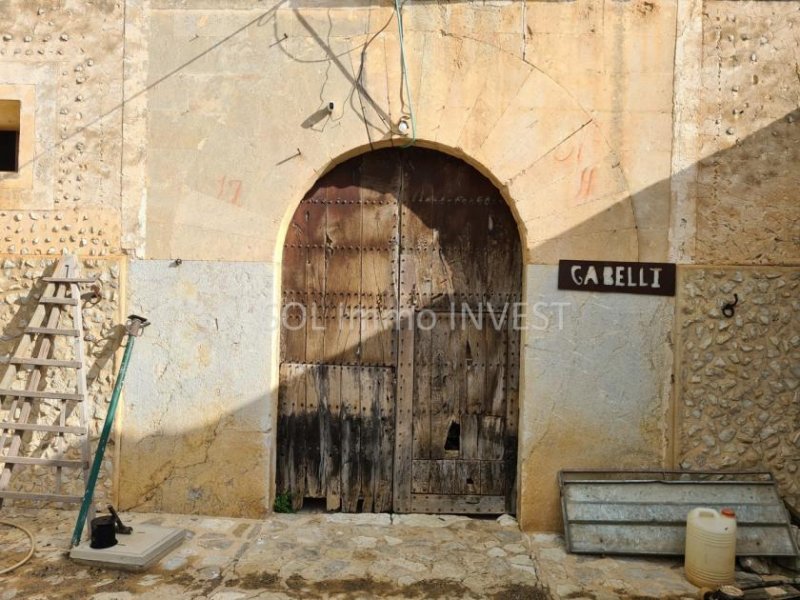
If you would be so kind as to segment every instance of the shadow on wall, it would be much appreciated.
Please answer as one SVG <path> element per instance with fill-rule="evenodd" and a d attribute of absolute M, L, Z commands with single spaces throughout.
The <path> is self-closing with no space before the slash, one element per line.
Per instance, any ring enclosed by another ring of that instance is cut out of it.
<path fill-rule="evenodd" d="M 137 346 L 127 384 L 121 470 L 121 507 L 234 516 L 260 516 L 269 510 L 273 487 L 274 423 L 278 390 L 268 389 L 272 364 L 270 318 L 272 297 L 271 272 L 265 266 L 228 263 L 187 263 L 169 271 L 161 261 L 136 262 L 130 288 L 135 293 L 130 306 L 154 322 Z M 729 148 L 709 156 L 697 164 L 698 221 L 704 223 L 698 239 L 701 257 L 728 264 L 754 264 L 781 259 L 770 252 L 798 242 L 799 203 L 783 199 L 786 182 L 795 176 L 800 159 L 800 111 L 793 111 Z M 616 448 L 598 449 L 584 439 L 568 452 L 550 453 L 545 447 L 520 457 L 523 494 L 529 489 L 533 504 L 524 500 L 522 508 L 545 504 L 545 512 L 557 518 L 559 508 L 555 475 L 558 468 L 613 467 L 647 468 Z M 561 234 L 565 237 L 578 237 L 604 230 L 614 230 L 620 214 L 629 214 L 631 197 Z M 641 192 L 654 202 L 670 203 L 670 180 L 664 180 Z M 22 303 L 17 315 L 4 328 L 5 335 L 16 336 L 31 307 Z M 736 468 L 770 468 L 766 448 L 756 461 Z M 109 360 L 121 340 L 109 339 L 98 359 Z M 729 188 L 734 181 L 747 186 L 748 198 L 743 199 Z M 536 397 L 528 398 L 527 413 L 537 412 Z M 714 326 L 719 318 L 710 314 L 703 326 Z M 558 521 L 550 520 L 536 525 L 555 529 Z M 716 240 L 731 251 L 711 250 Z M 798 450 L 780 460 L 798 461 Z M 585 456 L 566 465 L 563 456 Z M 775 214 L 765 227 L 761 217 Z M 630 377 L 650 377 L 649 373 L 632 373 Z M 591 427 L 591 413 L 583 417 Z M 558 238 L 544 243 L 559 245 Z M 563 361 L 575 360 L 568 352 Z M 759 243 L 746 242 L 752 235 Z"/>
<path fill-rule="evenodd" d="M 136 292 L 132 305 L 154 321 L 138 348 L 128 389 L 122 462 L 122 505 L 126 508 L 231 515 L 258 516 L 268 510 L 273 489 L 274 421 L 276 416 L 277 388 L 266 390 L 272 360 L 269 345 L 274 331 L 264 325 L 270 314 L 271 291 L 262 284 L 273 275 L 262 266 L 233 263 L 215 265 L 186 262 L 178 269 L 167 270 L 165 262 L 137 263 L 144 271 L 135 277 L 130 288 Z M 655 446 L 650 454 L 627 452 L 625 431 L 618 432 L 619 446 L 599 448 L 586 440 L 571 439 L 572 446 L 557 451 L 535 445 L 535 432 L 531 453 L 520 456 L 523 495 L 522 511 L 529 509 L 549 516 L 535 525 L 555 529 L 558 525 L 557 469 L 571 467 L 640 468 L 658 466 L 665 448 Z M 783 150 L 771 152 L 768 172 L 792 172 L 798 158 L 797 112 L 793 112 L 729 149 L 705 158 L 697 167 L 702 178 L 710 168 L 717 178 L 729 171 L 748 178 L 769 193 L 776 184 L 760 174 L 765 163 L 756 158 L 779 141 Z M 563 234 L 576 237 L 603 228 L 614 229 L 614 215 L 625 208 L 616 206 Z M 594 426 L 593 412 L 604 408 L 595 406 L 584 415 L 569 415 L 569 422 L 590 432 Z M 669 180 L 647 189 L 648 197 L 669 204 Z M 757 461 L 736 468 L 769 468 L 771 463 L 765 450 Z M 223 319 L 216 307 L 228 301 L 235 308 Z M 537 413 L 536 396 L 528 398 L 527 414 Z M 662 376 L 643 372 L 629 374 L 632 379 Z M 563 351 L 565 365 L 576 359 L 570 352 Z M 744 256 L 736 262 L 757 262 L 760 258 Z M 719 318 L 708 315 L 706 326 L 714 326 Z M 798 219 L 787 211 L 785 222 L 796 223 Z M 763 229 L 762 239 L 780 234 Z M 234 275 L 243 285 L 235 285 L 229 278 Z M 630 207 L 630 197 L 619 203 Z M 742 226 L 736 219 L 728 227 Z M 703 195 L 702 203 L 714 199 Z M 148 297 L 154 286 L 159 292 Z M 523 522 L 533 522 L 523 514 Z M 535 381 L 536 373 L 526 375 Z"/>

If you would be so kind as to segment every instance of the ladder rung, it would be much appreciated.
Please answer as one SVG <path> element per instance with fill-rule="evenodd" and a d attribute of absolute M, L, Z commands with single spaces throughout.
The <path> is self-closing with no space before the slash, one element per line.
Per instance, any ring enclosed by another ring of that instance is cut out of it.
<path fill-rule="evenodd" d="M 39 301 L 45 304 L 70 305 L 78 306 L 79 301 L 78 303 L 78 299 L 73 298 L 51 297 L 41 297 Z"/>
<path fill-rule="evenodd" d="M 35 334 L 52 335 L 59 335 L 75 337 L 79 335 L 78 331 L 74 329 L 60 329 L 41 327 L 29 327 L 25 329 L 25 333 Z"/>
<path fill-rule="evenodd" d="M 43 280 L 48 283 L 68 283 L 87 284 L 94 283 L 98 280 L 95 278 L 81 278 L 59 277 L 44 277 Z"/>
<path fill-rule="evenodd" d="M 8 463 L 28 465 L 38 465 L 67 468 L 81 468 L 88 465 L 83 461 L 79 460 L 56 459 L 38 458 L 18 456 L 4 456 L 0 455 L 0 463 Z"/>
<path fill-rule="evenodd" d="M 0 498 L 4 498 L 22 500 L 33 500 L 72 503 L 78 503 L 82 502 L 83 498 L 82 496 L 69 495 L 49 494 L 33 493 L 10 491 L 0 491 Z"/>
<path fill-rule="evenodd" d="M 0 396 L 12 396 L 30 398 L 51 399 L 72 400 L 79 401 L 83 400 L 83 396 L 79 394 L 69 393 L 64 393 L 56 391 L 34 391 L 24 390 L 0 389 Z"/>
<path fill-rule="evenodd" d="M 81 361 L 73 361 L 37 358 L 11 357 L 6 362 L 13 364 L 25 365 L 44 366 L 75 368 L 81 368 Z"/>
<path fill-rule="evenodd" d="M 47 432 L 66 433 L 80 435 L 86 434 L 86 428 L 63 426 L 29 423 L 0 422 L 0 430 L 25 431 L 36 431 Z"/>

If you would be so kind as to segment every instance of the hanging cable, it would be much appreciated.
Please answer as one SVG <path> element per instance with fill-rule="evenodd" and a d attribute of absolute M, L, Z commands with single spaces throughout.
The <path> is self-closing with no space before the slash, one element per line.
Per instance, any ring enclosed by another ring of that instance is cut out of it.
<path fill-rule="evenodd" d="M 401 55 L 401 73 L 408 103 L 412 134 L 412 138 L 403 148 L 409 147 L 415 144 L 417 137 L 415 116 L 408 78 L 407 64 L 406 60 L 404 42 L 404 31 L 402 15 L 402 8 L 406 1 L 404 0 L 401 5 L 401 0 L 395 0 L 395 7 L 398 25 L 398 37 Z"/>

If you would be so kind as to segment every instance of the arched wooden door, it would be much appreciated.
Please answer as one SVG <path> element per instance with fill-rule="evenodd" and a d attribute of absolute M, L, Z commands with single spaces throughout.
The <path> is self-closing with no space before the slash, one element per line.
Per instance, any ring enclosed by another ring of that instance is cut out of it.
<path fill-rule="evenodd" d="M 329 510 L 470 513 L 515 512 L 519 347 L 519 304 L 521 297 L 521 248 L 516 224 L 502 196 L 489 181 L 464 162 L 428 149 L 383 149 L 351 159 L 322 177 L 299 205 L 286 236 L 282 266 L 283 294 L 278 432 L 277 492 L 290 494 L 297 509 L 305 498 L 325 498 Z"/>

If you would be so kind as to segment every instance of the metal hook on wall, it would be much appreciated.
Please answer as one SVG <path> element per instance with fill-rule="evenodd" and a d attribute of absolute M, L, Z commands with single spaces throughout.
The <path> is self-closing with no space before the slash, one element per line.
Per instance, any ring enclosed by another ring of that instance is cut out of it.
<path fill-rule="evenodd" d="M 723 304 L 721 311 L 723 315 L 727 318 L 732 318 L 735 313 L 735 307 L 738 303 L 738 295 L 734 293 L 734 301 Z"/>

